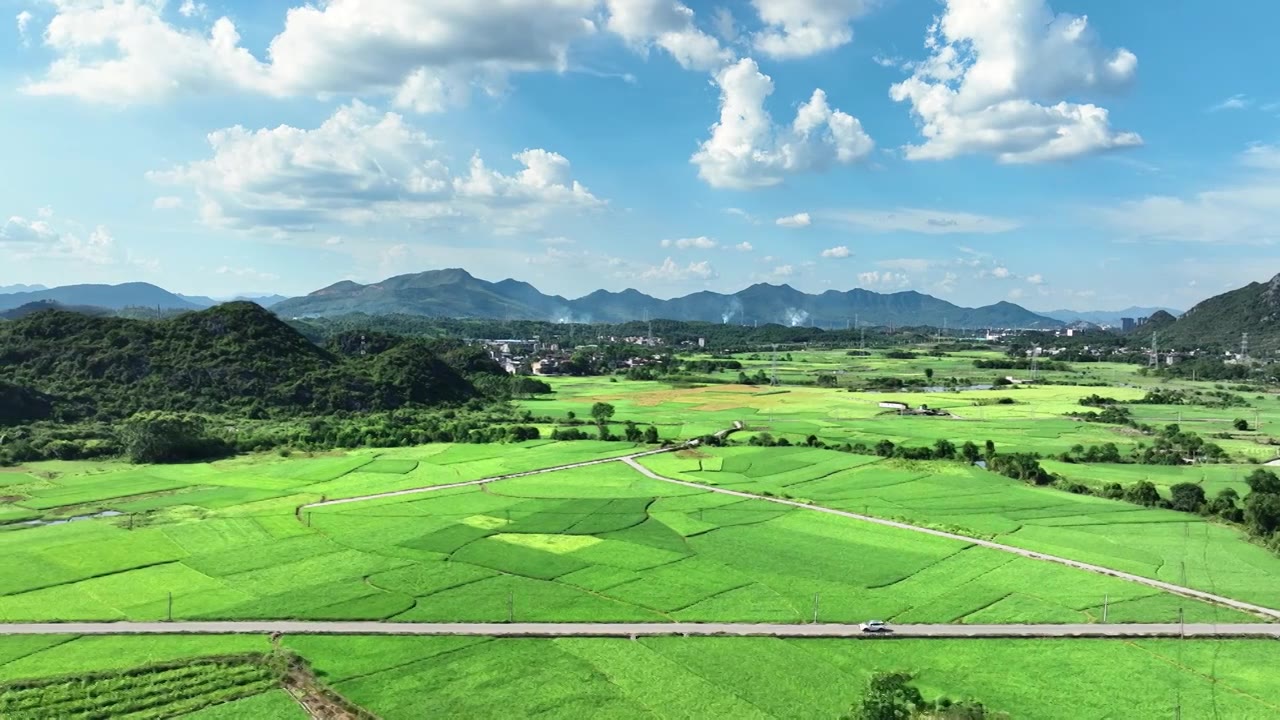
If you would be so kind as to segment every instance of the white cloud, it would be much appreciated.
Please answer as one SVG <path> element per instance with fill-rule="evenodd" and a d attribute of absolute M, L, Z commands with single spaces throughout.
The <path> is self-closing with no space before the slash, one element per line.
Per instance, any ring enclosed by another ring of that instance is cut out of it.
<path fill-rule="evenodd" d="M 794 275 L 796 271 L 794 266 L 790 264 L 786 264 L 774 268 L 771 274 L 776 277 L 790 277 Z"/>
<path fill-rule="evenodd" d="M 734 249 L 740 252 L 751 252 L 754 248 L 750 242 L 744 241 L 734 246 Z"/>
<path fill-rule="evenodd" d="M 288 126 L 252 131 L 239 126 L 212 132 L 208 137 L 213 157 L 148 175 L 155 182 L 192 188 L 199 198 L 205 223 L 250 229 L 309 230 L 326 223 L 365 224 L 391 219 L 430 222 L 479 220 L 501 232 L 534 228 L 552 212 L 591 209 L 605 204 L 571 176 L 569 160 L 544 149 L 528 149 L 512 156 L 524 168 L 509 175 L 490 169 L 478 155 L 472 157 L 465 173 L 452 174 L 435 143 L 395 113 L 382 114 L 357 101 L 338 109 L 317 128 L 308 130 Z"/>
<path fill-rule="evenodd" d="M 44 208 L 39 211 L 40 220 L 32 220 L 19 216 L 12 216 L 0 226 L 0 246 L 6 246 L 5 255 L 17 260 L 33 258 L 47 258 L 99 265 L 112 264 L 116 262 L 114 238 L 105 226 L 98 225 L 83 238 L 78 224 L 54 218 L 51 210 Z"/>
<path fill-rule="evenodd" d="M 712 23 L 718 36 L 727 42 L 733 43 L 737 41 L 739 37 L 739 31 L 732 12 L 727 7 L 721 6 L 715 9 L 712 14 Z"/>
<path fill-rule="evenodd" d="M 153 204 L 153 209 L 173 209 L 182 207 L 184 203 L 183 198 L 175 196 L 161 196 L 154 199 Z"/>
<path fill-rule="evenodd" d="M 206 4 L 202 2 L 197 2 L 194 0 L 183 0 L 178 11 L 180 15 L 187 18 L 198 17 L 204 17 L 207 13 L 208 8 Z"/>
<path fill-rule="evenodd" d="M 861 273 L 857 277 L 860 285 L 867 288 L 897 289 L 909 286 L 910 282 L 909 277 L 904 274 L 887 271 L 870 271 Z"/>
<path fill-rule="evenodd" d="M 621 37 L 633 47 L 645 49 L 651 44 L 661 47 L 673 56 L 680 65 L 688 69 L 710 71 L 720 67 L 733 59 L 733 54 L 720 46 L 716 38 L 703 32 L 695 26 L 693 10 L 674 0 L 606 0 L 609 12 L 607 28 Z"/>
<path fill-rule="evenodd" d="M 777 218 L 776 225 L 787 228 L 800 228 L 809 226 L 811 223 L 811 218 L 810 214 L 806 212 L 802 212 L 789 216 Z"/>
<path fill-rule="evenodd" d="M 990 271 L 991 276 L 998 279 L 1006 279 L 1011 276 L 1011 272 L 1006 267 L 998 266 Z"/>
<path fill-rule="evenodd" d="M 29 44 L 28 29 L 33 18 L 33 14 L 25 10 L 18 13 L 16 17 L 16 25 L 18 34 L 23 45 L 25 46 Z"/>
<path fill-rule="evenodd" d="M 691 262 L 684 266 L 680 265 L 668 256 L 661 265 L 647 268 L 641 271 L 638 275 L 639 279 L 663 282 L 675 282 L 699 279 L 703 280 L 710 279 L 716 276 L 714 269 L 708 261 Z"/>
<path fill-rule="evenodd" d="M 860 160 L 872 151 L 875 145 L 856 118 L 828 106 L 825 92 L 816 89 L 810 99 L 799 107 L 794 121 L 787 127 L 778 127 L 764 107 L 764 101 L 773 91 L 773 81 L 761 72 L 753 59 L 746 58 L 719 71 L 714 80 L 720 89 L 720 120 L 712 126 L 711 135 L 690 159 L 699 169 L 699 176 L 713 187 L 744 189 L 766 187 L 778 184 L 789 174 L 822 170 L 834 163 L 847 164 Z"/>
<path fill-rule="evenodd" d="M 400 92 L 405 85 L 434 88 L 433 78 L 447 76 L 450 82 L 496 89 L 509 73 L 566 69 L 569 45 L 596 32 L 593 16 L 599 0 L 506 0 L 496 3 L 478 3 L 471 0 L 377 0 L 335 0 L 290 8 L 282 31 L 269 41 L 264 63 L 242 46 L 233 21 L 223 16 L 206 28 L 178 29 L 163 18 L 166 0 L 132 0 L 92 3 L 81 0 L 49 0 L 57 12 L 44 31 L 45 45 L 57 55 L 43 77 L 23 87 L 27 93 L 74 96 L 89 101 L 122 105 L 154 101 L 176 93 L 205 94 L 233 89 L 276 96 L 399 94 L 406 107 L 436 108 L 436 102 L 418 102 Z"/>
<path fill-rule="evenodd" d="M 1029 276 L 1026 279 L 1027 283 L 1034 285 L 1040 285 L 1044 283 L 1043 275 L 1037 273 Z"/>
<path fill-rule="evenodd" d="M 31 220 L 18 216 L 12 216 L 0 226 L 0 243 L 12 243 L 35 244 L 51 243 L 57 240 L 59 235 L 45 220 Z"/>
<path fill-rule="evenodd" d="M 1236 94 L 1209 108 L 1211 112 L 1226 110 L 1240 110 L 1249 108 L 1253 103 L 1252 99 L 1243 94 Z"/>
<path fill-rule="evenodd" d="M 710 238 L 703 236 L 698 237 L 675 239 L 663 239 L 660 244 L 662 248 L 693 249 L 700 249 L 705 250 L 718 248 L 720 244 Z"/>
<path fill-rule="evenodd" d="M 898 208 L 891 210 L 844 210 L 820 213 L 820 217 L 843 223 L 862 229 L 883 232 L 912 232 L 924 234 L 985 234 L 1006 232 L 1018 228 L 1021 224 L 1013 219 L 969 213 L 941 211 L 917 208 Z"/>
<path fill-rule="evenodd" d="M 726 213 L 737 216 L 752 224 L 758 225 L 761 223 L 760 219 L 742 209 L 734 207 L 724 209 Z"/>
<path fill-rule="evenodd" d="M 940 160 L 967 154 L 991 154 L 1001 163 L 1029 163 L 1059 160 L 1143 143 L 1137 133 L 1112 131 L 1106 108 L 1064 100 L 1093 91 L 1116 90 L 1130 82 L 1136 73 L 1137 57 L 1126 49 L 1111 51 L 1103 47 L 1084 16 L 1054 13 L 1045 0 L 946 0 L 946 10 L 929 29 L 926 46 L 932 53 L 928 59 L 915 65 L 912 77 L 891 87 L 890 95 L 897 102 L 909 102 L 926 141 L 905 147 L 906 157 L 913 160 Z"/>
<path fill-rule="evenodd" d="M 561 236 L 550 237 L 539 240 L 541 244 L 549 246 L 565 246 L 574 244 L 573 240 L 569 238 Z"/>
<path fill-rule="evenodd" d="M 324 241 L 324 245 L 332 247 L 341 245 L 344 241 L 341 236 L 330 236 Z"/>
<path fill-rule="evenodd" d="M 1088 218 L 1099 218 L 1124 240 L 1136 241 L 1183 242 L 1248 245 L 1280 242 L 1280 146 L 1252 145 L 1237 158 L 1240 169 L 1232 180 L 1220 187 L 1203 190 L 1187 196 L 1155 195 L 1123 202 L 1114 206 L 1089 209 Z"/>
<path fill-rule="evenodd" d="M 1018 300 L 1024 297 L 1025 291 L 1021 288 L 1013 288 L 1008 292 L 1008 297 L 1013 300 Z"/>
<path fill-rule="evenodd" d="M 774 58 L 788 58 L 805 57 L 842 46 L 852 41 L 853 33 L 848 24 L 868 10 L 873 3 L 869 0 L 751 0 L 766 28 L 755 35 L 752 41 L 758 50 Z"/>
<path fill-rule="evenodd" d="M 837 259 L 848 258 L 853 254 L 847 246 L 839 246 L 823 250 L 820 254 L 823 258 Z"/>

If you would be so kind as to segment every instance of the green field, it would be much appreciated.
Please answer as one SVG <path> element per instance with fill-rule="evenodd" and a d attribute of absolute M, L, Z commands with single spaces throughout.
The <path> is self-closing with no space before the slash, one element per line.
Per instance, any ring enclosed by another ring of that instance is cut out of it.
<path fill-rule="evenodd" d="M 408 495 L 305 508 L 318 501 L 445 485 L 636 453 L 647 448 L 624 442 L 543 442 L 445 445 L 243 457 L 205 464 L 135 466 L 113 461 L 43 462 L 0 474 L 0 622 L 99 620 L 225 620 L 577 621 L 850 622 L 876 618 L 899 623 L 1081 623 L 1106 622 L 1253 622 L 1257 618 L 1125 581 L 926 534 L 654 480 L 619 462 Z M 381 717 L 486 716 L 499 706 L 510 717 L 837 717 L 852 704 L 872 670 L 910 670 L 926 696 L 972 697 L 1019 717 L 1133 717 L 1187 716 L 1274 717 L 1280 710 L 1272 665 L 1280 645 L 1261 641 L 790 641 L 759 639 L 529 640 L 437 637 L 287 637 L 284 644 L 311 662 L 324 682 Z M 1125 450 L 1150 440 L 1125 428 L 1068 419 L 1086 394 L 1136 400 L 1147 390 L 1131 366 L 1099 366 L 1050 374 L 1087 383 L 1117 375 L 1126 388 L 1056 385 L 955 393 L 874 393 L 815 387 L 683 386 L 602 378 L 555 378 L 553 395 L 520 402 L 537 416 L 588 418 L 596 401 L 615 405 L 614 432 L 626 421 L 656 425 L 665 439 L 694 438 L 744 423 L 732 446 L 648 456 L 640 462 L 667 477 L 893 519 L 1035 550 L 1280 608 L 1280 558 L 1231 527 L 1208 518 L 1028 485 L 958 462 L 912 462 L 798 446 L 806 441 L 929 446 L 941 439 L 1055 456 L 1077 446 L 1114 442 Z M 0 717 L 27 717 L 34 707 L 60 708 L 67 717 L 142 711 L 158 716 L 202 708 L 191 717 L 299 718 L 300 708 L 259 666 L 226 659 L 271 651 L 264 637 L 0 637 Z M 1178 482 L 1248 493 L 1242 478 L 1274 455 L 1269 427 L 1280 427 L 1280 402 L 1249 395 L 1249 408 L 1134 406 L 1144 423 L 1176 422 L 1226 447 L 1235 464 L 1180 466 L 1077 464 L 1044 459 L 1045 469 L 1090 487 L 1151 481 L 1165 495 Z M 797 352 L 779 368 L 785 384 L 817 376 L 934 375 L 989 381 L 994 372 L 973 370 L 974 353 L 906 361 Z M 886 399 L 947 410 L 951 417 L 902 417 L 879 406 Z M 755 448 L 745 442 L 767 432 L 796 446 Z M 1245 415 L 1252 429 L 1234 432 L 1232 418 Z M 752 373 L 768 359 L 746 360 Z"/>
<path fill-rule="evenodd" d="M 1280 607 L 1280 557 L 1248 541 L 1240 531 L 1210 522 L 1198 516 L 1029 486 L 991 473 L 954 463 L 924 463 L 864 458 L 853 468 L 846 454 L 805 448 L 738 448 L 708 448 L 696 453 L 668 454 L 642 459 L 643 464 L 664 475 L 700 483 L 811 501 L 819 505 L 948 529 L 1250 601 L 1271 607 Z M 1154 466 L 1118 466 L 1127 469 L 1171 470 Z"/>
<path fill-rule="evenodd" d="M 1280 684 L 1270 668 L 1280 659 L 1280 645 L 1273 641 L 943 640 L 844 641 L 749 638 L 650 638 L 638 640 L 566 639 L 551 640 L 438 637 L 298 637 L 285 638 L 285 646 L 307 659 L 322 680 L 350 700 L 388 720 L 428 717 L 485 717 L 500 709 L 504 717 L 733 718 L 835 718 L 850 708 L 872 671 L 910 671 L 925 697 L 973 698 L 1018 718 L 1061 719 L 1065 707 L 1076 718 L 1220 717 L 1262 720 L 1280 713 Z M 262 640 L 213 636 L 196 638 L 62 638 L 41 648 L 29 638 L 0 637 L 0 678 L 25 677 L 29 684 L 48 682 L 74 663 L 91 673 L 116 673 L 164 658 L 192 658 L 197 669 L 202 656 L 266 646 Z M 211 706 L 190 716 L 202 719 L 242 717 L 291 719 L 306 717 L 281 691 L 271 690 L 245 699 Z"/>

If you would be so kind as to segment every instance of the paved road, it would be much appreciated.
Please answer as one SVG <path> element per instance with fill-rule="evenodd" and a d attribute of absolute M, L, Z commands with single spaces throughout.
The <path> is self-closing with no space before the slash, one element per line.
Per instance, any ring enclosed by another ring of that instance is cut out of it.
<path fill-rule="evenodd" d="M 115 635 L 140 634 L 272 634 L 411 635 L 457 635 L 511 637 L 577 637 L 704 636 L 759 636 L 789 638 L 942 638 L 965 639 L 996 638 L 1130 638 L 1153 637 L 1231 638 L 1247 637 L 1280 638 L 1280 624 L 1075 624 L 1053 625 L 895 625 L 890 634 L 864 634 L 858 625 L 831 624 L 660 623 L 404 623 L 365 621 L 231 621 L 227 622 L 80 623 L 0 624 L 0 635 Z"/>
<path fill-rule="evenodd" d="M 776 503 L 861 521 L 945 538 L 1042 561 L 1054 563 L 1098 574 L 1115 577 L 1186 597 L 1217 604 L 1275 620 L 1280 620 L 1279 610 L 1100 566 L 990 541 L 913 525 L 905 523 L 777 498 L 673 479 L 661 475 L 640 464 L 631 457 L 624 457 L 620 459 L 649 478 L 684 486 L 727 495 Z"/>

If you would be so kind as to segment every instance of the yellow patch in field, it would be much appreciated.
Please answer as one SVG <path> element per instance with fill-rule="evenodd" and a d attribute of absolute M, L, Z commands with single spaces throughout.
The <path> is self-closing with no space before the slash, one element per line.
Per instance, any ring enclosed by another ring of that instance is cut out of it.
<path fill-rule="evenodd" d="M 509 524 L 507 520 L 500 518 L 484 515 L 474 515 L 463 519 L 460 522 L 469 526 L 484 529 L 494 529 Z"/>
<path fill-rule="evenodd" d="M 566 554 L 589 547 L 602 542 L 599 538 L 579 535 L 531 534 L 501 533 L 490 537 L 497 540 L 534 549 L 560 554 Z"/>

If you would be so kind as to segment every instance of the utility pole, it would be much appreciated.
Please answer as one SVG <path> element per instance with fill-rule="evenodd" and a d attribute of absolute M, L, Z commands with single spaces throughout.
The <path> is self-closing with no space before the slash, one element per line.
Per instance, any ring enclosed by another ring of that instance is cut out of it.
<path fill-rule="evenodd" d="M 1107 622 L 1109 606 L 1109 594 L 1104 594 L 1104 603 L 1102 621 L 1104 624 Z"/>
<path fill-rule="evenodd" d="M 173 595 L 171 591 L 168 594 L 168 603 L 167 618 L 169 622 L 172 622 Z"/>

